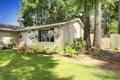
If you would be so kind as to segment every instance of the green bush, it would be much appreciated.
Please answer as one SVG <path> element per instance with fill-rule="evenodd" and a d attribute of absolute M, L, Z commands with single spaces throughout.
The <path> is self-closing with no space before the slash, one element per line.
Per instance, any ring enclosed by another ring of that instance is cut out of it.
<path fill-rule="evenodd" d="M 10 49 L 14 48 L 12 47 L 16 45 L 14 44 L 7 44 L 9 45 L 4 45 L 2 48 L 2 50 Z"/>
<path fill-rule="evenodd" d="M 50 46 L 46 48 L 48 52 L 54 52 L 54 50 L 55 48 L 51 46 Z"/>
<path fill-rule="evenodd" d="M 86 47 L 86 43 L 85 40 L 84 40 L 81 38 L 77 38 L 73 40 L 73 45 L 72 45 L 74 49 L 78 52 L 84 51 Z"/>
<path fill-rule="evenodd" d="M 27 46 L 30 48 L 34 48 L 34 50 L 37 46 L 37 44 L 36 43 L 32 43 Z"/>
<path fill-rule="evenodd" d="M 74 49 L 69 45 L 68 44 L 65 48 L 65 50 L 71 57 L 75 57 L 77 55 L 77 51 Z"/>
<path fill-rule="evenodd" d="M 112 19 L 108 25 L 108 34 L 113 34 L 117 33 L 117 31 L 118 21 L 113 19 L 113 21 Z"/>
<path fill-rule="evenodd" d="M 63 48 L 59 46 L 60 47 L 56 47 L 55 50 L 55 52 L 59 54 L 64 54 L 64 49 Z"/>
<path fill-rule="evenodd" d="M 42 46 L 40 46 L 35 43 L 31 43 L 31 44 L 27 46 L 30 48 L 36 49 L 34 50 L 37 52 L 45 52 L 47 50 Z"/>
<path fill-rule="evenodd" d="M 120 51 L 120 46 L 118 46 L 114 49 Z"/>
<path fill-rule="evenodd" d="M 2 47 L 2 51 L 3 50 L 9 49 L 8 45 L 6 45 Z"/>
<path fill-rule="evenodd" d="M 93 50 L 92 55 L 95 56 L 99 56 L 101 54 L 101 50 L 98 48 L 97 48 Z"/>
<path fill-rule="evenodd" d="M 37 53 L 38 52 L 46 52 L 46 49 L 42 46 L 37 45 L 35 49 Z"/>
<path fill-rule="evenodd" d="M 12 49 L 14 45 L 15 46 L 17 44 L 11 43 L 13 44 L 8 44 L 9 49 Z"/>

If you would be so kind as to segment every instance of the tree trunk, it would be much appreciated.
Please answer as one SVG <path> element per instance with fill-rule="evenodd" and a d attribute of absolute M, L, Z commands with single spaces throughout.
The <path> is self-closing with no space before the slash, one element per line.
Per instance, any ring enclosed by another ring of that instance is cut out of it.
<path fill-rule="evenodd" d="M 119 9 L 118 20 L 118 34 L 120 34 L 120 0 L 119 1 Z"/>
<path fill-rule="evenodd" d="M 35 22 L 35 26 L 38 26 L 39 25 L 39 21 L 38 16 L 39 18 L 38 7 L 36 10 Z"/>
<path fill-rule="evenodd" d="M 99 48 L 101 48 L 101 4 L 100 2 L 95 10 L 95 26 L 94 39 L 94 47 Z"/>
<path fill-rule="evenodd" d="M 84 9 L 84 40 L 86 41 L 87 45 L 86 49 L 89 50 L 87 49 L 91 48 L 90 33 L 90 19 L 88 14 L 87 13 L 86 3 L 85 2 Z"/>
<path fill-rule="evenodd" d="M 45 16 L 44 14 L 45 18 L 45 21 L 44 19 L 46 25 L 47 23 L 48 11 L 46 7 L 45 9 Z"/>
<path fill-rule="evenodd" d="M 107 13 L 105 9 L 104 11 L 104 34 L 108 33 L 107 32 Z"/>

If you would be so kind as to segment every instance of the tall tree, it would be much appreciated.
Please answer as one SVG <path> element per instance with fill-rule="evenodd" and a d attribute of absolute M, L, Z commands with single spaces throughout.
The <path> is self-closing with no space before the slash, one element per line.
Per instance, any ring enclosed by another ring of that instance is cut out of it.
<path fill-rule="evenodd" d="M 104 34 L 108 33 L 107 32 L 107 25 L 108 19 L 107 21 L 108 15 L 106 10 L 104 10 Z"/>
<path fill-rule="evenodd" d="M 118 34 L 120 34 L 120 0 L 119 1 L 119 8 L 118 12 L 119 10 L 118 21 Z"/>
<path fill-rule="evenodd" d="M 116 18 L 117 12 L 117 7 L 118 7 L 116 3 L 119 1 L 117 0 L 105 0 L 103 4 L 102 5 L 102 10 L 104 11 L 103 16 L 104 21 L 103 19 L 104 22 L 103 25 L 104 23 L 104 34 L 107 34 L 107 32 L 109 29 L 108 30 L 109 26 L 108 24 L 112 22 L 114 18 L 114 20 L 118 19 Z"/>
<path fill-rule="evenodd" d="M 18 19 L 22 19 L 23 20 L 18 20 L 22 23 L 24 24 L 22 25 L 26 26 L 25 23 L 23 23 L 25 20 L 25 18 L 28 16 L 22 17 L 26 14 L 27 14 L 30 19 L 32 19 L 33 23 L 35 23 L 35 25 L 39 25 L 43 23 L 41 20 L 43 17 L 44 16 L 46 16 L 44 14 L 45 10 L 48 5 L 48 4 L 47 0 L 23 0 L 21 4 L 21 8 L 22 8 L 20 12 L 18 13 L 22 16 Z M 27 11 L 27 13 L 24 13 L 25 12 Z M 29 13 L 30 15 L 31 16 L 28 15 Z"/>
<path fill-rule="evenodd" d="M 51 23 L 60 22 L 64 20 L 66 12 L 66 6 L 64 1 L 62 0 L 51 0 L 50 6 L 49 9 L 49 21 L 50 19 L 49 23 Z"/>
<path fill-rule="evenodd" d="M 74 1 L 72 0 L 23 0 L 21 4 L 21 11 L 19 12 L 19 16 L 20 16 L 18 21 L 20 21 L 18 22 L 24 25 L 22 26 L 30 26 L 34 24 L 33 23 L 36 25 L 46 24 L 51 23 L 59 22 L 67 20 L 74 18 L 79 17 L 79 12 L 77 12 L 77 7 L 70 4 Z M 30 19 L 32 24 L 30 25 L 27 23 L 28 19 L 29 21 Z M 29 16 L 23 16 L 27 14 Z"/>
<path fill-rule="evenodd" d="M 99 3 L 95 9 L 95 27 L 94 30 L 95 28 L 94 37 L 94 46 L 97 48 L 101 48 L 101 2 L 99 2 Z"/>
<path fill-rule="evenodd" d="M 87 49 L 91 48 L 90 37 L 90 16 L 91 10 L 95 9 L 97 5 L 98 5 L 101 0 L 75 0 L 76 3 L 80 9 L 83 8 L 84 10 L 84 40 L 86 40 L 87 45 Z"/>
<path fill-rule="evenodd" d="M 27 5 L 26 7 L 27 1 L 25 0 L 23 0 L 21 4 L 21 10 L 18 14 L 18 21 L 21 26 L 32 26 L 33 24 L 32 14 L 31 13 L 32 9 L 30 9 Z"/>
<path fill-rule="evenodd" d="M 70 0 L 51 0 L 48 11 L 49 11 L 49 23 L 52 23 L 64 21 L 75 18 L 76 17 L 78 17 L 79 12 L 77 12 L 77 6 L 73 6 L 71 3 L 74 1 Z"/>
<path fill-rule="evenodd" d="M 84 40 L 86 41 L 87 45 L 87 49 L 91 48 L 90 34 L 90 15 L 92 8 L 93 10 L 93 4 L 94 6 L 93 2 L 94 4 L 94 0 L 75 0 L 75 4 L 78 6 L 79 10 L 83 9 L 84 15 Z"/>
<path fill-rule="evenodd" d="M 86 1 L 88 0 L 85 0 L 84 3 L 84 40 L 86 40 L 87 45 L 87 49 L 91 48 L 90 34 L 90 16 L 89 11 L 90 13 L 89 9 L 90 10 L 89 8 L 92 6 L 88 4 L 90 3 Z"/>

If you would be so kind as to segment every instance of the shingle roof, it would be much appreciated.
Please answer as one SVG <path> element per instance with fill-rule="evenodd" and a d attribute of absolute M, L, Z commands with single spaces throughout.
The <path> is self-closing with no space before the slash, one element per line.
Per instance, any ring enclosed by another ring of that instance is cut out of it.
<path fill-rule="evenodd" d="M 53 27 L 60 25 L 66 24 L 69 23 L 76 21 L 78 21 L 80 23 L 81 27 L 85 27 L 84 26 L 82 22 L 79 18 L 78 18 L 68 21 L 57 23 L 44 25 L 36 26 L 32 27 L 34 26 L 30 27 L 22 27 L 10 25 L 4 24 L 0 24 L 0 30 L 13 31 L 24 31 L 34 29 L 46 28 Z"/>
<path fill-rule="evenodd" d="M 24 28 L 22 27 L 16 26 L 4 24 L 0 24 L 0 30 L 4 30 L 11 31 L 22 29 Z"/>
<path fill-rule="evenodd" d="M 22 31 L 34 29 L 47 28 L 54 27 L 59 25 L 63 25 L 69 23 L 73 23 L 71 22 L 78 21 L 83 29 L 84 26 L 82 22 L 79 18 L 75 18 L 77 19 L 73 19 L 68 21 L 57 23 L 44 25 L 36 26 L 30 27 L 26 27 L 15 31 Z"/>

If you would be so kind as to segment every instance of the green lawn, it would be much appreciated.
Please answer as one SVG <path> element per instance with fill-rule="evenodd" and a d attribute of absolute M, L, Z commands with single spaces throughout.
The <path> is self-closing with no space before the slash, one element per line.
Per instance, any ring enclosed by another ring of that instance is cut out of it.
<path fill-rule="evenodd" d="M 34 55 L 30 54 L 25 55 L 23 54 L 18 54 L 14 52 L 10 51 L 1 51 L 0 54 L 0 80 L 120 80 L 120 78 L 114 75 L 113 73 L 105 71 L 101 69 L 94 67 L 83 64 L 78 63 L 73 61 L 62 58 L 49 56 L 38 54 Z"/>

